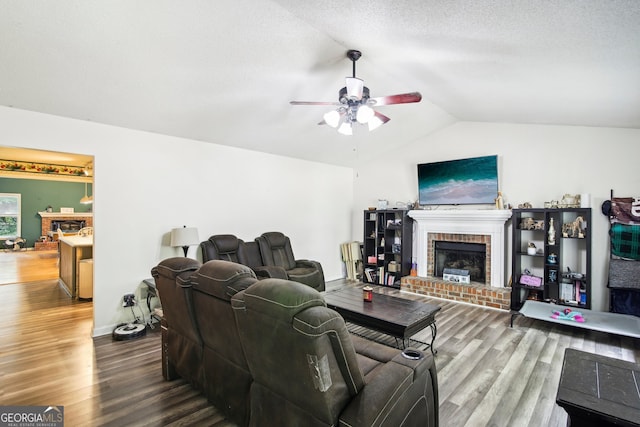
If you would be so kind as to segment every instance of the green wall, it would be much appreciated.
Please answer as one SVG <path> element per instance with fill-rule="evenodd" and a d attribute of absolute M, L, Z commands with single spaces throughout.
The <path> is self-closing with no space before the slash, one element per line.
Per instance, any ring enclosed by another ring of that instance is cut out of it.
<path fill-rule="evenodd" d="M 78 203 L 85 193 L 85 183 L 49 181 L 32 179 L 0 178 L 0 193 L 16 193 L 21 194 L 22 232 L 22 237 L 27 240 L 27 247 L 33 247 L 41 234 L 41 218 L 37 213 L 46 210 L 47 206 L 52 206 L 54 212 L 59 212 L 61 207 L 69 207 L 74 208 L 75 212 L 91 212 L 91 205 L 83 205 Z M 89 195 L 93 194 L 91 182 L 89 183 L 87 193 Z"/>

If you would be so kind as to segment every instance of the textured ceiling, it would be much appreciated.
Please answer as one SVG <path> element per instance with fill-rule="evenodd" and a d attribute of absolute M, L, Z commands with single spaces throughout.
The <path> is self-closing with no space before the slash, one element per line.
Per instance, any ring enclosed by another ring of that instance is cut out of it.
<path fill-rule="evenodd" d="M 382 0 L 304 2 L 297 0 L 172 1 L 152 0 L 76 1 L 0 0 L 0 105 L 335 164 L 345 165 L 404 145 L 460 120 L 640 128 L 640 0 L 454 1 L 415 0 L 396 1 Z M 414 91 L 422 92 L 422 103 L 378 107 L 391 121 L 373 133 L 358 128 L 353 138 L 340 135 L 327 126 L 318 126 L 326 107 L 289 105 L 290 100 L 334 101 L 352 67 L 345 51 L 354 48 L 364 52 L 356 67 L 374 97 Z"/>

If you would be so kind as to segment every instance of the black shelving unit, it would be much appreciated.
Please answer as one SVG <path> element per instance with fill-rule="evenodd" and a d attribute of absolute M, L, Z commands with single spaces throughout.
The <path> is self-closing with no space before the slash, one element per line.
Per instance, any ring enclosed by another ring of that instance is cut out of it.
<path fill-rule="evenodd" d="M 364 210 L 363 263 L 364 267 L 363 282 L 399 288 L 401 277 L 410 275 L 412 256 L 412 220 L 407 214 L 409 210 L 393 209 L 387 210 Z"/>
<path fill-rule="evenodd" d="M 511 310 L 519 310 L 527 299 L 532 300 L 551 302 L 572 307 L 591 309 L 591 208 L 553 208 L 551 209 L 514 209 L 512 219 L 513 228 L 512 253 L 512 281 Z M 527 252 L 531 244 L 535 245 L 535 253 Z"/>

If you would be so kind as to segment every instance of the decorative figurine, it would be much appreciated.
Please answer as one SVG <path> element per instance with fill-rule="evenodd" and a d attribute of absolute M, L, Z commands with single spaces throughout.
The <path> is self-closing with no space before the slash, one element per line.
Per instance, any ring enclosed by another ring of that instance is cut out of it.
<path fill-rule="evenodd" d="M 535 227 L 535 222 L 533 218 L 522 218 L 520 225 L 520 229 L 527 230 L 533 230 Z"/>
<path fill-rule="evenodd" d="M 577 216 L 573 222 L 563 224 L 562 231 L 563 237 L 574 238 L 585 238 L 584 229 L 584 220 L 582 216 Z"/>
<path fill-rule="evenodd" d="M 503 197 L 501 191 L 498 191 L 498 195 L 496 199 L 495 198 L 496 208 L 497 209 L 501 210 L 504 209 L 504 202 Z"/>

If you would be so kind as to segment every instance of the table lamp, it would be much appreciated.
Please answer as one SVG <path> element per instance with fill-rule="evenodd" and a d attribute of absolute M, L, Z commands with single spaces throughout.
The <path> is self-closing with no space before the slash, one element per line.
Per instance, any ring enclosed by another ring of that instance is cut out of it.
<path fill-rule="evenodd" d="M 171 241 L 170 245 L 173 247 L 177 247 L 182 246 L 184 253 L 184 255 L 186 258 L 189 246 L 194 245 L 199 243 L 198 233 L 197 228 L 193 227 L 188 227 L 184 226 L 181 228 L 176 228 L 172 229 L 171 234 Z"/>

